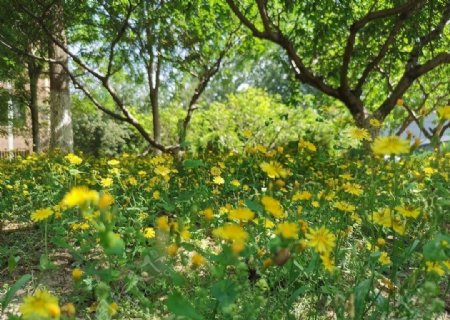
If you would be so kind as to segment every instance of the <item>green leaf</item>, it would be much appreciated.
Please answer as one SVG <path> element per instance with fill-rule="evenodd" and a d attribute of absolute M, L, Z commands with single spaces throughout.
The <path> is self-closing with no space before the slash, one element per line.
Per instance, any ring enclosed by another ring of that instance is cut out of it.
<path fill-rule="evenodd" d="M 450 237 L 448 237 L 443 235 L 439 235 L 434 239 L 429 241 L 424 245 L 423 250 L 423 254 L 426 260 L 435 261 L 442 261 L 447 259 L 447 256 L 443 245 L 441 244 L 445 241 L 449 242 L 450 241 Z"/>
<path fill-rule="evenodd" d="M 13 257 L 15 256 L 10 256 L 8 260 L 8 269 L 9 273 L 12 273 L 15 269 L 20 258 L 19 256 Z"/>
<path fill-rule="evenodd" d="M 354 294 L 355 304 L 354 302 L 355 308 L 355 319 L 361 319 L 363 315 L 364 309 L 366 302 L 366 298 L 372 285 L 372 280 L 370 279 L 366 279 L 358 283 L 358 284 L 355 288 Z"/>
<path fill-rule="evenodd" d="M 263 206 L 258 203 L 248 199 L 245 200 L 245 205 L 250 209 L 256 212 L 263 212 L 264 210 Z"/>
<path fill-rule="evenodd" d="M 302 286 L 294 291 L 291 295 L 288 300 L 288 306 L 290 307 L 296 301 L 299 296 L 304 294 L 305 293 L 309 290 L 309 288 L 305 286 Z"/>
<path fill-rule="evenodd" d="M 54 266 L 54 265 L 46 254 L 43 254 L 40 256 L 40 260 L 39 265 L 41 271 L 45 271 L 53 268 Z"/>
<path fill-rule="evenodd" d="M 176 292 L 170 296 L 167 301 L 166 304 L 169 310 L 169 311 L 178 316 L 182 316 L 187 318 L 190 319 L 199 320 L 204 319 L 194 308 L 187 300 L 182 297 L 180 293 Z"/>
<path fill-rule="evenodd" d="M 188 169 L 197 168 L 204 166 L 204 164 L 202 160 L 189 159 L 185 159 L 187 160 L 184 160 L 183 164 L 185 168 L 190 168 Z"/>
<path fill-rule="evenodd" d="M 18 290 L 23 287 L 26 283 L 30 281 L 32 277 L 30 274 L 25 274 L 8 290 L 1 304 L 2 308 L 2 313 L 9 304 Z"/>
<path fill-rule="evenodd" d="M 235 301 L 237 294 L 237 290 L 236 292 L 235 286 L 232 282 L 226 279 L 225 279 L 218 282 L 212 286 L 211 291 L 212 295 L 218 300 L 222 308 L 224 308 L 231 304 Z"/>

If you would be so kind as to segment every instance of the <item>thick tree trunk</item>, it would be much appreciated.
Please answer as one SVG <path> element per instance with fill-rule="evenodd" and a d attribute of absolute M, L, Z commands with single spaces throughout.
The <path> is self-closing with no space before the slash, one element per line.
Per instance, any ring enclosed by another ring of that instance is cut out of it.
<path fill-rule="evenodd" d="M 38 101 L 38 85 L 39 77 L 41 73 L 41 68 L 37 65 L 35 61 L 30 59 L 28 63 L 28 70 L 30 90 L 30 98 L 29 105 L 31 117 L 32 140 L 33 144 L 33 152 L 39 153 L 41 149 L 40 132 L 39 112 Z"/>
<path fill-rule="evenodd" d="M 50 63 L 50 121 L 51 125 L 50 150 L 58 149 L 64 152 L 69 152 L 73 151 L 73 138 L 69 83 L 70 78 L 65 70 L 68 68 L 68 55 L 62 48 L 52 41 L 49 45 L 49 57 L 54 60 L 59 61 L 59 63 Z M 67 42 L 63 20 L 64 18 L 63 13 L 62 0 L 57 0 L 53 9 L 53 31 L 54 37 L 60 41 L 65 47 Z"/>

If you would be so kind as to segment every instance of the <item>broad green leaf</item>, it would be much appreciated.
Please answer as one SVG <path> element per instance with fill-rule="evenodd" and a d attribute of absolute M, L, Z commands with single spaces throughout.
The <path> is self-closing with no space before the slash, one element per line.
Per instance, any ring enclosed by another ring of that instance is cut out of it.
<path fill-rule="evenodd" d="M 25 274 L 8 290 L 1 304 L 2 308 L 2 313 L 12 300 L 17 291 L 21 288 L 33 278 L 30 274 Z"/>
<path fill-rule="evenodd" d="M 169 310 L 169 311 L 178 316 L 182 316 L 187 318 L 190 319 L 196 320 L 200 320 L 204 319 L 185 298 L 182 297 L 180 293 L 176 292 L 170 296 L 167 301 L 166 304 Z"/>

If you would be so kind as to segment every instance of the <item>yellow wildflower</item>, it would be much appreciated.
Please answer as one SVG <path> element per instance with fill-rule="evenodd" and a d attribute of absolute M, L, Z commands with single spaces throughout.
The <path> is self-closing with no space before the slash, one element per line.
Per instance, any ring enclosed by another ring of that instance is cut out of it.
<path fill-rule="evenodd" d="M 353 127 L 347 130 L 348 134 L 351 138 L 352 138 L 359 141 L 366 140 L 366 141 L 370 141 L 372 140 L 370 134 L 367 130 L 368 129 Z"/>
<path fill-rule="evenodd" d="M 335 266 L 334 262 L 330 257 L 329 253 L 324 253 L 326 254 L 321 254 L 320 256 L 322 263 L 323 267 L 329 272 L 333 272 L 335 268 Z"/>
<path fill-rule="evenodd" d="M 146 227 L 148 228 L 145 228 L 143 232 L 144 236 L 144 237 L 149 239 L 154 238 L 156 234 L 155 233 L 155 232 L 154 228 L 150 227 Z"/>
<path fill-rule="evenodd" d="M 426 261 L 426 268 L 427 272 L 433 272 L 440 276 L 446 275 L 445 274 L 445 272 L 442 266 L 438 262 Z"/>
<path fill-rule="evenodd" d="M 381 125 L 380 121 L 374 118 L 371 118 L 369 121 L 370 125 L 376 128 L 382 127 L 381 126 Z"/>
<path fill-rule="evenodd" d="M 36 222 L 47 219 L 48 218 L 53 215 L 54 212 L 49 208 L 42 208 L 44 209 L 39 209 L 35 211 L 31 214 L 31 220 L 35 222 Z"/>
<path fill-rule="evenodd" d="M 98 204 L 99 209 L 104 209 L 108 207 L 112 204 L 114 203 L 114 199 L 112 195 L 108 193 L 105 193 L 100 196 Z"/>
<path fill-rule="evenodd" d="M 420 211 L 418 208 L 414 209 L 401 206 L 398 206 L 394 209 L 398 212 L 403 216 L 405 217 L 409 217 L 415 219 L 419 216 L 420 212 Z"/>
<path fill-rule="evenodd" d="M 115 159 L 112 159 L 108 161 L 107 164 L 111 166 L 116 166 L 121 163 L 119 162 L 121 161 L 119 161 Z"/>
<path fill-rule="evenodd" d="M 335 235 L 330 232 L 326 227 L 323 226 L 319 228 L 310 228 L 309 233 L 306 234 L 306 238 L 309 240 L 308 245 L 313 248 L 319 253 L 328 253 L 332 251 L 336 243 L 336 239 Z"/>
<path fill-rule="evenodd" d="M 353 195 L 360 196 L 363 192 L 362 188 L 359 184 L 353 183 L 347 183 L 343 185 L 343 188 L 345 192 Z"/>
<path fill-rule="evenodd" d="M 68 153 L 64 158 L 66 160 L 71 164 L 76 165 L 78 165 L 82 163 L 83 162 L 82 158 L 79 157 L 72 153 Z"/>
<path fill-rule="evenodd" d="M 266 211 L 270 213 L 275 217 L 278 218 L 282 218 L 286 216 L 282 207 L 279 201 L 269 196 L 263 196 L 261 200 L 261 201 L 264 206 Z"/>
<path fill-rule="evenodd" d="M 254 219 L 255 215 L 255 213 L 249 209 L 244 207 L 238 207 L 240 208 L 230 210 L 229 215 L 228 213 L 228 218 L 231 220 L 246 221 L 250 221 Z"/>
<path fill-rule="evenodd" d="M 81 279 L 84 273 L 80 268 L 74 268 L 72 271 L 72 276 L 73 280 L 77 281 Z"/>
<path fill-rule="evenodd" d="M 173 244 L 169 245 L 166 249 L 167 254 L 173 257 L 176 255 L 179 248 L 176 244 Z"/>
<path fill-rule="evenodd" d="M 450 120 L 450 105 L 446 106 L 437 108 L 437 112 L 439 116 L 440 119 L 445 120 Z"/>
<path fill-rule="evenodd" d="M 388 136 L 386 137 L 377 137 L 372 145 L 372 150 L 375 154 L 382 155 L 388 155 L 397 154 L 408 153 L 410 148 L 408 140 L 403 140 L 396 136 Z"/>
<path fill-rule="evenodd" d="M 99 199 L 99 195 L 97 191 L 90 189 L 84 186 L 78 186 L 72 188 L 64 197 L 62 201 L 62 205 L 69 208 L 85 204 L 85 203 L 90 202 L 97 203 Z"/>
<path fill-rule="evenodd" d="M 276 233 L 281 235 L 283 238 L 288 239 L 297 239 L 299 230 L 298 226 L 296 223 L 292 223 L 286 222 L 287 223 L 282 223 L 278 224 Z"/>
<path fill-rule="evenodd" d="M 244 242 L 246 241 L 248 237 L 248 233 L 241 226 L 236 224 L 228 223 L 221 227 L 217 228 L 213 230 L 213 235 L 222 239 L 230 241 L 235 241 Z"/>
<path fill-rule="evenodd" d="M 298 192 L 293 195 L 292 199 L 293 201 L 304 200 L 308 200 L 312 198 L 312 194 L 310 192 L 306 191 L 301 191 L 303 192 Z"/>
<path fill-rule="evenodd" d="M 103 186 L 101 187 L 107 188 L 111 186 L 112 186 L 113 182 L 113 179 L 109 177 L 105 178 L 102 178 L 100 182 L 100 184 Z"/>
<path fill-rule="evenodd" d="M 225 181 L 221 176 L 215 176 L 213 180 L 214 183 L 218 185 L 222 185 L 226 182 Z"/>
<path fill-rule="evenodd" d="M 335 208 L 344 212 L 352 213 L 355 212 L 356 208 L 355 206 L 348 203 L 344 201 L 339 201 L 333 204 Z"/>
<path fill-rule="evenodd" d="M 213 217 L 214 217 L 212 208 L 205 208 L 207 209 L 203 210 L 203 215 L 205 219 L 209 221 L 213 219 Z"/>
<path fill-rule="evenodd" d="M 43 290 L 37 290 L 33 296 L 29 296 L 25 297 L 23 303 L 19 309 L 22 314 L 24 320 L 28 320 L 46 318 L 44 319 L 52 318 L 56 319 L 60 317 L 60 308 L 58 302 L 58 298 L 52 295 L 48 292 Z"/>
<path fill-rule="evenodd" d="M 192 257 L 191 260 L 192 265 L 194 268 L 199 267 L 205 264 L 206 263 L 206 259 L 201 255 L 195 252 Z"/>
<path fill-rule="evenodd" d="M 169 175 L 170 171 L 171 172 L 169 168 L 162 166 L 158 166 L 154 169 L 154 173 L 161 176 L 165 177 Z"/>
<path fill-rule="evenodd" d="M 391 260 L 388 254 L 388 253 L 383 251 L 380 256 L 378 260 L 379 260 L 379 262 L 383 265 L 387 265 L 391 264 Z"/>
<path fill-rule="evenodd" d="M 290 174 L 289 170 L 286 169 L 282 167 L 282 166 L 279 162 L 275 161 L 270 161 L 269 163 L 265 162 L 261 163 L 260 167 L 264 173 L 265 172 L 269 178 L 275 179 L 276 178 L 285 178 Z"/>
<path fill-rule="evenodd" d="M 312 152 L 316 152 L 317 150 L 316 146 L 312 143 L 301 139 L 298 144 L 299 149 L 306 149 Z"/>
<path fill-rule="evenodd" d="M 165 232 L 169 232 L 170 230 L 169 222 L 168 221 L 168 216 L 161 216 L 156 219 L 156 225 L 158 229 Z"/>

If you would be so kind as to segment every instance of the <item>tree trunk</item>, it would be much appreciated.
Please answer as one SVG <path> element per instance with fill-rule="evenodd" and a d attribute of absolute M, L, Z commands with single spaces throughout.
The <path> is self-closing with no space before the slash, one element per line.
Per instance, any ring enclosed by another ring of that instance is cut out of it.
<path fill-rule="evenodd" d="M 41 71 L 41 67 L 37 65 L 33 59 L 30 59 L 28 63 L 28 70 L 30 90 L 30 98 L 29 105 L 31 117 L 32 140 L 33 144 L 33 152 L 39 153 L 41 149 L 40 132 L 39 112 L 38 103 L 38 84 L 39 78 Z"/>
<path fill-rule="evenodd" d="M 70 78 L 65 70 L 68 68 L 68 55 L 64 50 L 53 41 L 49 45 L 49 57 L 54 60 L 59 61 L 59 63 L 50 63 L 50 122 L 51 126 L 50 139 L 50 150 L 58 149 L 64 152 L 69 152 L 73 151 L 73 138 L 69 83 Z M 57 0 L 53 8 L 53 35 L 62 45 L 66 46 L 67 41 L 65 32 L 62 0 Z"/>

